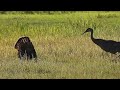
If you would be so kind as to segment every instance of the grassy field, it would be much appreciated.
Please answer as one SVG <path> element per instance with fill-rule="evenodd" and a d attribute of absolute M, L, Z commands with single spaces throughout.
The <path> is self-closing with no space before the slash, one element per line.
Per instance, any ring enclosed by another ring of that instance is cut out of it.
<path fill-rule="evenodd" d="M 106 53 L 91 41 L 90 37 L 90 33 L 86 33 L 85 35 L 80 35 L 89 27 L 90 27 L 94 29 L 94 37 L 96 38 L 109 39 L 117 41 L 120 41 L 120 12 L 91 12 L 93 11 L 87 12 L 79 12 L 60 14 L 53 14 L 49 15 L 45 14 L 17 14 L 11 15 L 13 14 L 0 15 L 0 78 L 3 79 L 119 79 L 120 77 L 120 65 L 119 58 L 114 59 L 117 56 Z M 26 61 L 20 62 L 18 58 L 17 57 L 17 50 L 13 48 L 15 44 L 19 37 L 21 37 L 22 36 L 29 36 L 34 45 L 38 56 L 38 61 L 39 62 L 35 63 L 34 60 L 28 62 Z"/>

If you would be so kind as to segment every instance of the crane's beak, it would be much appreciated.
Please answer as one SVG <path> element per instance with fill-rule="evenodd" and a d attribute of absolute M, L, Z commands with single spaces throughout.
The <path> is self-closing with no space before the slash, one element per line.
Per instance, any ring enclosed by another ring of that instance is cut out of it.
<path fill-rule="evenodd" d="M 82 35 L 86 33 L 86 30 L 85 32 L 80 35 Z"/>

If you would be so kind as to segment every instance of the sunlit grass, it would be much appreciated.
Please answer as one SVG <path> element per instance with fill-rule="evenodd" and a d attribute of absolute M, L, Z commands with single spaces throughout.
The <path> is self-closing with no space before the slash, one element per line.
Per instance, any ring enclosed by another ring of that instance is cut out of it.
<path fill-rule="evenodd" d="M 23 79 L 62 79 L 60 78 L 70 79 L 93 78 L 91 79 L 98 78 L 96 79 L 107 78 L 120 78 L 120 65 L 119 58 L 115 58 L 117 57 L 108 53 L 106 53 L 91 41 L 90 37 L 90 33 L 87 33 L 83 35 L 80 35 L 89 27 L 90 27 L 94 29 L 94 37 L 96 38 L 109 39 L 113 40 L 120 41 L 119 37 L 120 29 L 119 31 L 120 16 L 120 12 L 74 12 L 76 13 L 62 14 L 56 14 L 50 15 L 44 14 L 37 14 L 33 15 L 25 14 L 20 15 L 18 14 L 14 15 L 10 14 L 4 15 L 0 15 L 0 52 L 1 50 L 0 57 L 0 78 L 4 78 L 11 79 L 11 78 L 18 79 L 16 78 Z M 14 49 L 14 46 L 19 37 L 23 36 L 29 36 L 34 45 L 37 53 L 38 58 L 38 62 L 37 63 L 33 60 L 29 61 L 30 62 L 24 61 L 20 62 L 20 61 L 17 57 L 17 50 Z"/>

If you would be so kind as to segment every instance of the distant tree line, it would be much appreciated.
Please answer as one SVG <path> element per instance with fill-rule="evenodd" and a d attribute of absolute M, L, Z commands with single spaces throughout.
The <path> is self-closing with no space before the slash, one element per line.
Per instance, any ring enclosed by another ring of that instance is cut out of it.
<path fill-rule="evenodd" d="M 77 12 L 75 11 L 0 11 L 0 14 L 57 14 L 70 13 Z"/>

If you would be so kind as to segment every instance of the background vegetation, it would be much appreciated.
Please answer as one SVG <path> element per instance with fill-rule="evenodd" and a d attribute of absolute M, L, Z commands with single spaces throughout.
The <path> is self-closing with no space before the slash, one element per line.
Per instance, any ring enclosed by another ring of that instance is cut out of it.
<path fill-rule="evenodd" d="M 11 79 L 11 78 L 16 79 L 59 79 L 63 78 L 68 79 L 112 79 L 110 78 L 116 79 L 120 78 L 120 65 L 119 58 L 115 58 L 117 57 L 108 53 L 106 53 L 91 41 L 90 37 L 90 33 L 86 33 L 85 35 L 80 35 L 89 27 L 90 27 L 94 29 L 94 37 L 96 38 L 109 39 L 113 40 L 120 41 L 120 24 L 120 12 L 110 12 L 108 11 L 104 12 L 98 11 L 100 12 L 92 11 L 79 11 L 74 12 L 62 11 L 21 11 L 1 11 L 0 18 L 0 78 Z M 29 36 L 34 45 L 38 56 L 38 62 L 36 63 L 35 64 L 34 60 L 28 62 L 26 61 L 19 62 L 21 61 L 17 58 L 17 50 L 14 49 L 14 46 L 19 37 L 23 36 Z"/>

